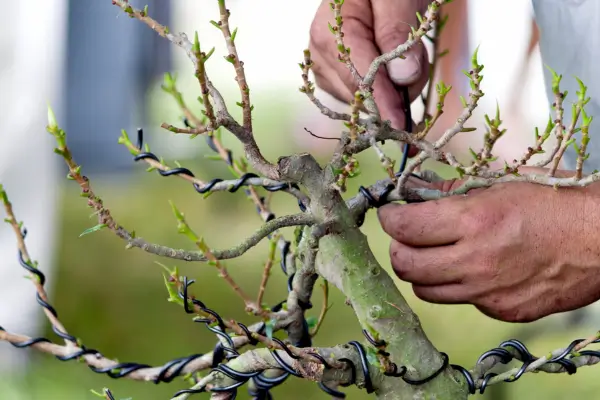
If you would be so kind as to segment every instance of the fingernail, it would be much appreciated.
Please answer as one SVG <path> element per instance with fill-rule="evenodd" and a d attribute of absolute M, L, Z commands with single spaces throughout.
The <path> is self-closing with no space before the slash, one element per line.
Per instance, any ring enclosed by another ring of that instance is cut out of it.
<path fill-rule="evenodd" d="M 414 55 L 408 53 L 405 59 L 393 59 L 387 64 L 388 74 L 391 80 L 398 85 L 407 85 L 415 82 L 418 78 L 421 71 L 420 60 Z"/>

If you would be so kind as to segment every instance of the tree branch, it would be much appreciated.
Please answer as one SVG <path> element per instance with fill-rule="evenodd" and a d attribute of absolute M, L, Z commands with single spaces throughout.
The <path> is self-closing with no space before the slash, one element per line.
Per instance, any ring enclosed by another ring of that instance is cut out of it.
<path fill-rule="evenodd" d="M 252 187 L 272 187 L 285 185 L 289 186 L 281 191 L 294 195 L 301 202 L 308 206 L 309 200 L 302 191 L 288 183 L 263 177 L 253 177 L 241 179 L 228 180 L 205 182 L 193 176 L 183 173 L 178 173 L 178 177 L 194 184 L 196 190 L 203 193 L 207 191 L 213 192 L 220 191 L 232 191 L 232 188 L 240 186 L 240 182 L 244 182 L 242 184 L 250 187 L 252 201 L 261 209 L 261 214 L 271 215 L 263 206 L 258 195 Z M 134 157 L 141 154 L 145 151 L 133 143 L 124 130 L 119 140 L 130 152 Z M 163 162 L 147 157 L 142 160 L 152 167 L 150 168 L 166 172 L 174 170 Z M 220 157 L 229 164 L 229 154 L 228 149 L 224 148 L 218 139 L 213 136 L 212 140 L 216 147 Z M 242 171 L 234 162 L 232 166 L 236 173 L 242 176 L 248 172 Z M 188 128 L 193 130 L 196 128 Z"/>
<path fill-rule="evenodd" d="M 284 351 L 276 350 L 279 357 L 289 366 L 303 377 L 316 382 L 331 382 L 352 383 L 353 374 L 350 368 L 328 369 L 319 362 L 294 359 Z M 262 348 L 248 351 L 225 364 L 230 368 L 241 373 L 257 372 L 275 369 L 281 369 L 279 362 L 275 359 L 269 349 Z M 356 354 L 352 349 L 345 346 L 338 346 L 331 348 L 311 348 L 305 350 L 317 353 L 324 357 L 330 365 L 336 361 L 344 359 L 355 360 Z M 229 386 L 238 382 L 217 370 L 200 380 L 192 389 L 196 390 L 205 388 L 209 391 L 213 388 Z M 186 400 L 190 395 L 186 393 L 175 397 L 171 400 Z M 357 374 L 356 378 L 359 388 L 364 382 L 363 377 Z M 343 366 L 347 367 L 347 363 L 339 363 Z"/>
<path fill-rule="evenodd" d="M 200 81 L 203 96 L 207 90 L 214 102 L 207 110 L 207 117 L 212 119 L 213 111 L 217 115 L 211 130 L 213 130 L 222 125 L 238 138 L 243 145 L 245 153 L 252 166 L 261 174 L 267 177 L 276 180 L 280 178 L 276 167 L 265 159 L 261 153 L 256 143 L 251 129 L 246 128 L 237 123 L 228 111 L 224 99 L 218 91 L 212 84 L 206 73 L 203 66 L 205 61 L 202 57 L 209 56 L 200 52 L 199 46 L 199 42 L 192 44 L 185 34 L 181 33 L 176 35 L 172 34 L 166 26 L 163 26 L 147 15 L 145 11 L 134 8 L 125 0 L 113 0 L 113 4 L 115 4 L 130 16 L 143 22 L 158 33 L 161 36 L 166 38 L 183 49 L 193 63 Z M 205 101 L 205 108 L 211 103 Z"/>

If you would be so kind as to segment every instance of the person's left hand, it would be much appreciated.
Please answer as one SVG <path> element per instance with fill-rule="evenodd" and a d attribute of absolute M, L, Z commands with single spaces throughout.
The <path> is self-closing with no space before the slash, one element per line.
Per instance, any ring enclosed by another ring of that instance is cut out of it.
<path fill-rule="evenodd" d="M 393 238 L 390 250 L 392 266 L 400 279 L 412 283 L 416 296 L 428 302 L 446 304 L 472 304 L 485 314 L 496 319 L 512 322 L 530 322 L 551 314 L 576 309 L 600 299 L 600 189 L 597 184 L 584 188 L 554 188 L 528 183 L 506 183 L 435 201 L 404 205 L 390 204 L 379 209 L 378 213 L 383 229 Z"/>

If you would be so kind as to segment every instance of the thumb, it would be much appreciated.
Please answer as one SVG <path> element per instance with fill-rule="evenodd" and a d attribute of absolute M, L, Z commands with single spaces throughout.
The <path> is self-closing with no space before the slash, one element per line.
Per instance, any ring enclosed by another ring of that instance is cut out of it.
<path fill-rule="evenodd" d="M 426 9 L 421 1 L 404 1 L 372 0 L 372 8 L 373 12 L 375 41 L 382 53 L 389 52 L 406 41 L 411 30 L 411 26 L 418 27 L 417 12 L 423 13 Z M 413 47 L 403 54 L 407 58 L 403 59 L 397 58 L 390 61 L 387 65 L 388 74 L 391 80 L 398 86 L 419 86 L 415 91 L 411 90 L 411 99 L 418 95 L 425 85 L 428 77 L 429 63 L 426 50 L 421 42 L 417 42 Z"/>

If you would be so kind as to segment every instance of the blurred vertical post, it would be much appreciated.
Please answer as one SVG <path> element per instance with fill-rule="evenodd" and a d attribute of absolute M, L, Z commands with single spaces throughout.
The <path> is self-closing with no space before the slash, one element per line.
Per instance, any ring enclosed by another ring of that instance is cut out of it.
<path fill-rule="evenodd" d="M 130 154 L 116 143 L 121 129 L 133 129 L 146 123 L 146 92 L 152 81 L 171 67 L 169 43 L 141 24 L 133 23 L 108 1 L 85 2 L 70 0 L 50 0 L 42 2 L 1 2 L 0 19 L 0 183 L 4 184 L 14 205 L 17 217 L 24 222 L 28 230 L 27 244 L 32 257 L 39 262 L 48 279 L 47 286 L 51 294 L 54 269 L 53 265 L 60 212 L 58 187 L 64 182 L 60 161 L 54 154 L 52 137 L 46 132 L 48 103 L 52 105 L 60 124 L 69 134 L 68 144 L 87 174 L 110 174 L 112 184 L 116 172 L 129 172 L 132 164 Z M 0 291 L 3 300 L 0 304 L 0 325 L 8 330 L 35 336 L 41 335 L 44 329 L 41 309 L 35 300 L 34 289 L 18 263 L 16 241 L 11 228 L 0 229 Z M 0 378 L 9 373 L 16 375 L 25 370 L 28 352 L 2 343 L 0 347 Z M 153 16 L 165 23 L 169 24 L 170 6 L 168 2 L 146 1 Z"/>
<path fill-rule="evenodd" d="M 52 138 L 45 130 L 47 123 L 47 105 L 51 104 L 59 119 L 62 114 L 59 94 L 64 57 L 67 0 L 48 0 L 39 2 L 27 1 L 7 1 L 1 3 L 0 22 L 0 181 L 5 187 L 14 206 L 16 214 L 28 230 L 27 245 L 32 257 L 39 262 L 48 278 L 48 287 L 53 285 L 52 275 L 57 231 L 58 185 L 59 181 L 58 160 L 53 152 Z M 42 311 L 35 299 L 35 290 L 18 261 L 15 235 L 9 225 L 3 224 L 0 234 L 0 325 L 8 330 L 34 336 L 41 333 Z M 0 347 L 0 378 L 5 378 L 7 373 L 16 374 L 23 372 L 28 352 L 3 343 Z"/>
<path fill-rule="evenodd" d="M 68 133 L 68 143 L 77 160 L 89 175 L 110 175 L 111 183 L 116 183 L 115 178 L 129 176 L 134 167 L 129 152 L 117 143 L 122 128 L 130 132 L 141 126 L 148 130 L 147 105 L 147 90 L 154 81 L 171 68 L 171 53 L 173 49 L 168 40 L 162 38 L 144 24 L 132 20 L 107 0 L 85 1 L 69 0 L 67 57 L 65 82 L 66 112 L 65 128 Z M 170 25 L 170 2 L 154 0 L 131 0 L 131 5 L 140 8 L 148 5 L 149 14 L 163 24 Z"/>

